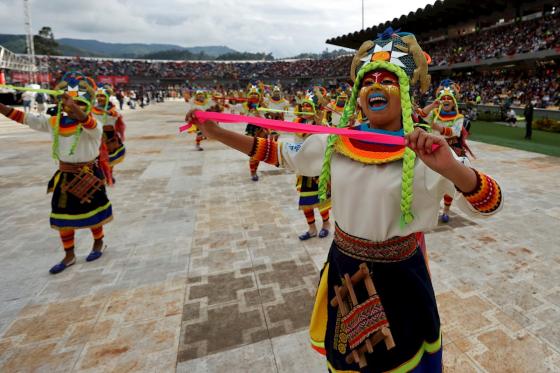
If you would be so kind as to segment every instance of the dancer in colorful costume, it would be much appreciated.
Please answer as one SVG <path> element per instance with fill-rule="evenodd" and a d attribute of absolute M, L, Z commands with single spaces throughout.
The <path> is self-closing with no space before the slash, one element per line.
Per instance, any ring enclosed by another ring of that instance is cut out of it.
<path fill-rule="evenodd" d="M 447 79 L 442 81 L 436 91 L 436 100 L 431 104 L 422 109 L 418 110 L 418 114 L 422 117 L 424 121 L 430 125 L 433 131 L 442 135 L 456 154 L 460 157 L 467 157 L 467 154 L 473 155 L 466 142 L 467 133 L 463 126 L 464 116 L 460 113 L 457 101 L 460 90 L 459 86 L 451 80 Z M 440 218 L 442 222 L 449 223 L 449 212 L 453 199 L 452 195 L 446 194 L 443 199 L 444 203 L 443 213 Z"/>
<path fill-rule="evenodd" d="M 59 162 L 59 168 L 48 183 L 48 191 L 53 193 L 51 205 L 50 223 L 52 228 L 59 231 L 60 236 L 65 253 L 64 259 L 49 270 L 53 274 L 61 272 L 76 262 L 74 247 L 75 229 L 90 229 L 94 240 L 93 247 L 86 260 L 91 261 L 100 258 L 105 247 L 104 242 L 103 225 L 113 220 L 112 206 L 107 197 L 102 169 L 98 156 L 104 131 L 90 112 L 95 92 L 84 76 L 77 73 L 65 74 L 55 89 L 65 92 L 58 98 L 58 113 L 54 116 L 39 114 L 25 113 L 7 106 L 0 104 L 0 113 L 17 122 L 37 131 L 50 133 L 53 141 L 52 148 L 52 157 Z"/>
<path fill-rule="evenodd" d="M 348 97 L 347 93 L 345 91 L 341 91 L 336 97 L 335 100 L 331 101 L 328 106 L 328 110 L 327 117 L 330 124 L 335 127 L 339 125 L 340 121 L 345 105 L 347 101 Z"/>
<path fill-rule="evenodd" d="M 308 231 L 298 237 L 300 240 L 304 241 L 317 236 L 323 238 L 328 236 L 330 229 L 330 215 L 331 203 L 329 199 L 321 201 L 319 197 L 319 175 L 313 176 L 309 176 L 297 175 L 297 189 L 299 193 L 299 209 L 303 211 L 305 217 L 308 225 Z M 302 114 L 298 114 L 294 122 L 299 123 L 304 123 L 312 125 L 324 125 L 321 121 L 323 117 L 323 113 L 318 106 L 318 97 L 309 91 L 306 96 L 301 99 L 296 112 L 303 113 L 309 113 L 308 115 Z M 322 219 L 322 227 L 318 234 L 315 222 L 315 216 L 314 211 L 317 207 Z M 296 143 L 302 143 L 310 135 L 306 134 L 296 134 Z"/>
<path fill-rule="evenodd" d="M 101 124 L 103 131 L 103 143 L 108 153 L 110 168 L 110 176 L 111 180 L 107 180 L 110 184 L 114 183 L 113 168 L 124 160 L 126 151 L 124 144 L 126 127 L 121 114 L 117 110 L 116 106 L 110 101 L 110 97 L 114 95 L 113 87 L 109 84 L 100 83 L 96 88 L 96 104 L 92 109 L 92 113 L 100 126 Z"/>
<path fill-rule="evenodd" d="M 284 112 L 273 112 L 267 113 L 267 117 L 271 119 L 275 119 L 284 120 L 285 116 L 284 111 L 288 111 L 290 108 L 290 104 L 283 96 L 282 89 L 278 86 L 274 86 L 272 92 L 270 96 L 265 98 L 264 102 L 264 106 L 269 109 L 280 111 Z"/>
<path fill-rule="evenodd" d="M 201 90 L 197 90 L 192 98 L 191 97 L 188 101 L 189 110 L 200 110 L 205 111 L 216 105 L 215 104 L 207 93 Z M 188 133 L 196 133 L 195 143 L 195 147 L 199 152 L 204 150 L 201 146 L 201 142 L 205 139 L 202 133 L 196 126 L 192 126 Z M 187 96 L 185 96 L 185 100 L 187 100 Z"/>
<path fill-rule="evenodd" d="M 261 116 L 258 110 L 263 104 L 262 88 L 259 88 L 257 85 L 249 84 L 247 88 L 246 101 L 244 101 L 242 107 L 243 107 L 242 112 L 244 115 L 255 116 Z M 268 130 L 248 123 L 245 130 L 245 134 L 249 136 L 267 139 L 270 133 Z M 254 182 L 259 180 L 257 172 L 260 162 L 260 160 L 253 158 L 249 159 L 249 166 L 251 178 Z"/>
<path fill-rule="evenodd" d="M 310 135 L 302 144 L 277 142 L 261 138 L 250 138 L 222 128 L 212 121 L 205 121 L 201 126 L 205 134 L 247 154 L 269 163 L 295 170 L 299 175 L 320 175 L 320 196 L 325 200 L 330 189 L 336 223 L 334 240 L 320 279 L 310 325 L 312 344 L 316 350 L 326 355 L 328 369 L 332 372 L 425 372 L 436 373 L 442 371 L 442 342 L 439 317 L 435 297 L 425 259 L 419 246 L 424 231 L 432 229 L 437 225 L 439 202 L 445 193 L 452 194 L 458 189 L 457 205 L 466 213 L 475 216 L 490 215 L 498 211 L 502 204 L 501 188 L 492 178 L 468 166 L 468 160 L 458 160 L 443 137 L 413 126 L 410 85 L 419 82 L 422 91 L 426 90 L 430 83 L 427 59 L 413 35 L 388 29 L 375 40 L 365 42 L 356 53 L 351 66 L 351 75 L 354 85 L 339 125 L 345 127 L 359 104 L 364 114 L 364 122 L 352 127 L 358 131 L 369 131 L 405 137 L 405 146 L 377 144 L 331 135 Z"/>

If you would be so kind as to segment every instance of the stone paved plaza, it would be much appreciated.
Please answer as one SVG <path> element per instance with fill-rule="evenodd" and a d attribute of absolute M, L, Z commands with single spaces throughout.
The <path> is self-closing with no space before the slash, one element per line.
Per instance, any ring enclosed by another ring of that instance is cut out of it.
<path fill-rule="evenodd" d="M 265 165 L 261 167 L 259 183 L 249 181 L 248 158 L 215 142 L 204 142 L 205 152 L 195 152 L 193 135 L 177 134 L 184 114 L 184 103 L 171 102 L 124 113 L 127 126 L 127 160 L 116 168 L 116 186 L 109 191 L 116 219 L 106 227 L 107 252 L 98 262 L 85 263 L 92 241 L 89 231 L 77 233 L 78 264 L 52 277 L 47 270 L 62 257 L 58 234 L 48 226 L 50 196 L 46 195 L 46 184 L 57 165 L 50 159 L 49 136 L 0 119 L 0 372 L 268 372 L 326 372 L 324 360 L 309 348 L 306 330 L 319 273 L 331 239 L 314 239 L 302 244 L 296 237 L 306 229 L 304 217 L 297 209 L 294 174 Z M 471 144 L 479 158 L 474 164 L 501 182 L 506 201 L 503 211 L 491 219 L 472 221 L 453 214 L 451 223 L 426 235 L 443 328 L 446 372 L 559 372 L 560 361 L 560 159 L 496 146 Z"/>

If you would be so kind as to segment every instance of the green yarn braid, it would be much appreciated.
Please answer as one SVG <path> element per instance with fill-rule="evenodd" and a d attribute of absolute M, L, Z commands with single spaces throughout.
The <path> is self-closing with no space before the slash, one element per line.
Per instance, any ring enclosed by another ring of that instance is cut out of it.
<path fill-rule="evenodd" d="M 411 211 L 413 196 L 414 168 L 416 155 L 415 152 L 406 146 L 403 158 L 401 197 L 400 205 L 401 211 L 400 225 L 402 229 L 413 221 L 414 217 Z M 410 88 L 409 80 L 404 72 L 401 69 L 402 75 L 398 77 L 401 91 L 401 106 L 403 122 L 403 129 L 405 134 L 409 134 L 414 130 L 414 126 L 412 118 L 412 105 L 409 92 Z"/>
<path fill-rule="evenodd" d="M 53 137 L 52 154 L 52 158 L 56 160 L 59 160 L 59 129 L 62 110 L 62 103 L 63 102 L 59 101 L 55 125 L 53 131 Z"/>
<path fill-rule="evenodd" d="M 82 130 L 82 123 L 78 124 L 76 131 L 76 135 L 75 133 L 74 138 L 69 154 L 70 155 L 74 155 L 78 143 L 81 136 Z"/>
<path fill-rule="evenodd" d="M 106 102 L 103 109 L 104 110 L 103 119 L 103 124 L 105 124 L 107 119 L 107 111 L 109 104 L 110 97 L 107 93 L 103 92 L 103 94 L 105 97 L 106 98 Z"/>
<path fill-rule="evenodd" d="M 59 138 L 60 136 L 59 131 L 62 109 L 62 104 L 63 103 L 59 102 L 58 107 L 58 113 L 57 113 L 55 126 L 53 130 L 52 158 L 59 161 Z M 82 132 L 82 124 L 80 123 L 77 127 L 71 147 L 69 155 L 74 155 L 76 149 Z"/>
<path fill-rule="evenodd" d="M 373 70 L 383 69 L 394 73 L 399 79 L 403 128 L 405 135 L 412 132 L 414 129 L 412 117 L 412 104 L 410 98 L 410 86 L 409 79 L 405 72 L 400 67 L 385 61 L 375 61 L 367 64 L 360 69 L 356 77 L 351 96 L 346 104 L 340 121 L 338 127 L 346 127 L 350 118 L 355 111 L 360 85 L 364 75 Z M 416 154 L 410 148 L 406 148 L 403 159 L 401 198 L 400 206 L 401 210 L 401 214 L 400 223 L 402 228 L 413 221 L 414 217 L 411 211 L 413 196 L 414 169 Z M 319 182 L 319 194 L 322 201 L 327 198 L 328 185 L 331 177 L 330 169 L 333 150 L 337 139 L 337 135 L 330 135 L 328 139 Z"/>

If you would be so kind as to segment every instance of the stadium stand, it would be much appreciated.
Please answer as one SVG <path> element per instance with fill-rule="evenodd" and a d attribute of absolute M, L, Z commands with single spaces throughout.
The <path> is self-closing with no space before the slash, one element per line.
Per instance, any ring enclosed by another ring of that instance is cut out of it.
<path fill-rule="evenodd" d="M 442 79 L 450 77 L 460 84 L 464 100 L 495 105 L 523 105 L 531 99 L 538 108 L 558 109 L 560 105 L 559 77 L 560 47 L 560 1 L 526 1 L 522 0 L 477 2 L 465 0 L 438 1 L 421 9 L 367 29 L 328 39 L 326 43 L 357 49 L 363 41 L 373 38 L 389 26 L 415 33 L 421 44 L 433 59 L 430 71 L 434 85 Z M 433 92 L 433 85 L 428 96 Z"/>

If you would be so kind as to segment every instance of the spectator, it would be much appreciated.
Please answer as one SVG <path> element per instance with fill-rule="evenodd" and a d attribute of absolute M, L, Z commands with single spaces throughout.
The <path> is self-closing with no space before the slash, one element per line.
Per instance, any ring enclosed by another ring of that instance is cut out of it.
<path fill-rule="evenodd" d="M 23 108 L 26 113 L 30 111 L 31 109 L 32 102 L 34 97 L 34 93 L 29 91 L 24 91 L 22 95 Z"/>
<path fill-rule="evenodd" d="M 47 98 L 46 94 L 39 92 L 35 94 L 35 101 L 37 105 L 37 109 L 40 114 L 46 113 L 47 106 L 46 108 Z"/>
<path fill-rule="evenodd" d="M 517 119 L 515 111 L 511 108 L 506 114 L 506 122 L 509 124 L 507 125 L 515 126 Z"/>
<path fill-rule="evenodd" d="M 527 101 L 524 111 L 524 114 L 526 122 L 526 126 L 525 139 L 530 140 L 532 139 L 532 126 L 534 107 L 532 102 L 530 98 Z"/>
<path fill-rule="evenodd" d="M 118 99 L 119 106 L 121 111 L 123 110 L 124 100 L 124 96 L 122 91 L 120 90 L 119 90 L 116 95 L 117 101 Z"/>

